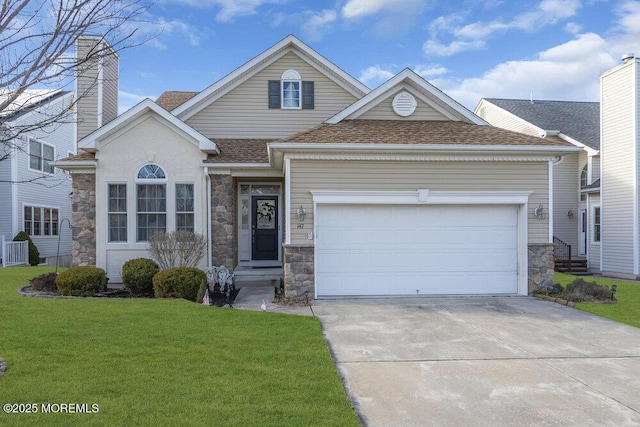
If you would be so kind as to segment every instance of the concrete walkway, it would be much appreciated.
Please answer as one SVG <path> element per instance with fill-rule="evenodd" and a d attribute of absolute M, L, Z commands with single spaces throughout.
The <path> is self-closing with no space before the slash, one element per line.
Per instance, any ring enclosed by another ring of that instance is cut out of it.
<path fill-rule="evenodd" d="M 640 426 L 640 330 L 550 302 L 528 297 L 461 297 L 455 298 L 371 299 L 313 301 L 313 311 L 319 317 L 338 368 L 353 403 L 365 424 L 373 426 L 569 426 Z"/>
<path fill-rule="evenodd" d="M 309 316 L 313 316 L 313 312 L 310 306 L 298 305 L 273 304 L 275 293 L 274 287 L 269 280 L 268 282 L 250 282 L 240 283 L 236 285 L 240 290 L 234 302 L 233 307 L 237 309 L 257 311 L 262 311 L 261 304 L 265 302 L 267 312 L 274 312 Z"/>

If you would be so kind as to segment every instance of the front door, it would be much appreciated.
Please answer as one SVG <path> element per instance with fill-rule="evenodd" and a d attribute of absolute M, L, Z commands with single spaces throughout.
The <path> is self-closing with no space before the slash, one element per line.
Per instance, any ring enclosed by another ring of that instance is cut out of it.
<path fill-rule="evenodd" d="M 277 213 L 278 200 L 277 196 L 251 196 L 253 216 L 252 217 L 251 242 L 252 260 L 278 260 L 278 211 Z"/>
<path fill-rule="evenodd" d="M 587 239 L 587 209 L 580 209 L 579 226 L 579 243 L 578 247 L 579 251 L 579 255 L 586 255 Z"/>

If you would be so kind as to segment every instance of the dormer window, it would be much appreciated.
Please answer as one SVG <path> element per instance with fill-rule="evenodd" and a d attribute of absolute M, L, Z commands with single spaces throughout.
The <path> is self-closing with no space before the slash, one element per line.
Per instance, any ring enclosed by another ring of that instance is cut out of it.
<path fill-rule="evenodd" d="M 283 73 L 280 80 L 270 80 L 268 83 L 268 104 L 270 109 L 314 109 L 314 81 L 302 81 L 302 77 L 296 70 L 290 69 Z"/>
<path fill-rule="evenodd" d="M 293 108 L 298 109 L 301 107 L 300 98 L 301 75 L 295 70 L 288 70 L 283 73 L 281 81 L 282 97 L 282 109 Z"/>

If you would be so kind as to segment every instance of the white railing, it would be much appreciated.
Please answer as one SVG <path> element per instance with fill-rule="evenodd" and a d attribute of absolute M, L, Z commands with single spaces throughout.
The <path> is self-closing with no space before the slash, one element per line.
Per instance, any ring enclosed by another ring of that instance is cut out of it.
<path fill-rule="evenodd" d="M 28 265 L 29 261 L 28 241 L 5 241 L 5 236 L 0 236 L 1 256 L 1 267 L 8 267 L 18 265 Z"/>

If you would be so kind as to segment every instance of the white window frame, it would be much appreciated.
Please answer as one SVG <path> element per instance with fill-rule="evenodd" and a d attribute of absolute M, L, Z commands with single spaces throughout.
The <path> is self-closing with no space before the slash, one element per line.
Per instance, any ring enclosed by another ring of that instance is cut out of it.
<path fill-rule="evenodd" d="M 56 156 L 56 148 L 54 145 L 46 143 L 37 139 L 29 138 L 28 143 L 29 144 L 28 149 L 29 153 L 28 158 L 28 169 L 32 171 L 36 171 L 45 174 L 49 175 L 53 175 L 55 171 L 53 166 L 51 166 L 48 162 L 55 160 Z M 45 146 L 49 147 L 53 150 L 52 154 L 51 159 L 46 159 L 44 156 L 44 150 Z M 36 143 L 40 146 L 40 154 L 41 155 L 37 156 L 32 153 L 32 144 Z M 32 158 L 37 157 L 39 160 L 39 168 L 32 168 Z M 45 169 L 45 163 L 47 164 L 49 171 Z"/>
<path fill-rule="evenodd" d="M 281 105 L 281 109 L 302 109 L 302 79 L 300 74 L 295 70 L 287 70 L 282 74 L 280 84 Z M 297 106 L 286 106 L 285 103 L 286 98 L 285 95 L 285 85 L 290 83 L 297 84 Z"/>
<path fill-rule="evenodd" d="M 168 177 L 166 171 L 166 169 L 159 165 L 152 163 L 148 163 L 137 169 L 135 177 L 135 220 L 135 241 L 139 243 L 148 242 L 149 235 L 147 230 L 147 239 L 143 240 L 140 239 L 140 215 L 164 215 L 164 231 L 168 231 L 168 216 L 169 198 Z M 141 186 L 149 186 L 151 185 L 164 186 L 164 203 L 165 201 L 164 211 L 147 211 L 141 212 L 140 210 L 138 193 Z M 138 176 L 141 170 L 149 166 L 153 166 L 162 170 L 164 177 L 146 178 L 139 178 Z"/>
<path fill-rule="evenodd" d="M 129 239 L 129 223 L 128 225 L 129 217 L 128 213 L 129 207 L 129 185 L 125 182 L 108 182 L 107 185 L 107 242 L 109 243 L 118 244 L 127 243 Z M 120 186 L 125 186 L 125 211 L 110 211 L 110 188 L 115 185 Z M 124 215 L 125 223 L 125 240 L 111 240 L 111 225 L 110 221 L 111 215 Z"/>
<path fill-rule="evenodd" d="M 600 244 L 602 239 L 602 210 L 600 205 L 592 205 L 591 209 L 592 219 L 590 230 L 591 230 L 591 242 L 595 244 Z M 599 220 L 598 224 L 596 222 L 597 217 L 596 215 L 596 209 L 600 213 L 598 214 Z M 598 229 L 598 240 L 596 240 L 596 226 Z"/>
<path fill-rule="evenodd" d="M 26 232 L 32 237 L 58 237 L 60 232 L 60 208 L 53 206 L 39 206 L 32 204 L 25 203 L 22 207 L 22 230 Z M 27 221 L 26 218 L 25 211 L 27 208 L 31 208 L 30 231 L 25 226 Z M 46 210 L 50 211 L 50 219 L 48 222 L 50 225 L 48 234 L 45 233 L 45 228 L 47 221 L 45 221 L 45 212 Z M 35 234 L 35 211 L 39 210 L 39 219 L 37 222 L 39 226 L 39 233 Z M 54 222 L 52 218 L 53 211 L 57 211 L 57 218 Z"/>

